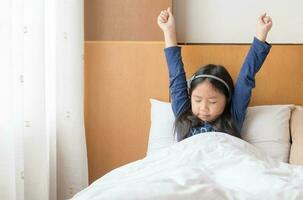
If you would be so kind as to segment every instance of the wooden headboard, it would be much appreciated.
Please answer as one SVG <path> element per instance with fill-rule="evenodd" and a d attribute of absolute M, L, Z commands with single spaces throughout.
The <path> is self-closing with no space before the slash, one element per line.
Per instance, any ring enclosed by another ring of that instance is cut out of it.
<path fill-rule="evenodd" d="M 85 43 L 85 121 L 90 183 L 114 168 L 144 157 L 146 153 L 150 121 L 150 109 L 149 98 L 154 98 L 165 101 L 169 101 L 168 78 L 168 73 L 163 50 L 164 42 L 127 42 L 97 41 Z M 256 88 L 253 92 L 251 105 L 273 104 L 294 104 L 303 105 L 303 45 L 274 45 L 268 57 L 256 78 Z M 236 78 L 250 45 L 183 45 L 182 54 L 188 78 L 199 67 L 208 63 L 222 64 L 229 70 L 233 78 Z"/>

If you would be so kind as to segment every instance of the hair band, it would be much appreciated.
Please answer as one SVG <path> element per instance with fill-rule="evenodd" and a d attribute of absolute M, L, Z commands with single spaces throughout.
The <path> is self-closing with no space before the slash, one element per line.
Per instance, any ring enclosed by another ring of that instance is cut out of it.
<path fill-rule="evenodd" d="M 188 88 L 190 88 L 192 81 L 193 81 L 198 78 L 211 78 L 217 80 L 225 85 L 228 91 L 229 96 L 228 101 L 229 101 L 231 97 L 231 93 L 230 88 L 226 82 L 222 79 L 216 76 L 206 74 L 202 74 L 200 75 L 195 75 L 189 80 L 188 84 Z"/>

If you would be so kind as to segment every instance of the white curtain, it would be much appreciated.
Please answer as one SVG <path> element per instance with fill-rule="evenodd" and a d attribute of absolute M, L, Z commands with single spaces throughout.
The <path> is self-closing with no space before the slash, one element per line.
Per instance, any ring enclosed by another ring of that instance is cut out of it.
<path fill-rule="evenodd" d="M 61 200 L 70 198 L 88 185 L 88 175 L 83 114 L 83 25 L 83 0 L 0 0 L 0 87 L 1 91 L 0 106 L 0 199 L 11 200 L 19 199 L 32 200 Z"/>

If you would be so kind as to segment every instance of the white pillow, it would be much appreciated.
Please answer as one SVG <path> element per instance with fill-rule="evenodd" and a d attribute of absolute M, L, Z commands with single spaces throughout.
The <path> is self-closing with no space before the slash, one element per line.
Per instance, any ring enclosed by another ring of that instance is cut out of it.
<path fill-rule="evenodd" d="M 294 105 L 268 105 L 266 106 L 261 106 L 249 107 L 247 111 L 245 120 L 242 128 L 241 135 L 243 139 L 252 144 L 258 148 L 272 157 L 280 161 L 287 162 L 289 161 L 290 143 L 290 128 L 289 124 L 291 113 L 291 111 L 294 107 Z"/>
<path fill-rule="evenodd" d="M 173 126 L 175 118 L 171 107 L 171 103 L 160 101 L 154 99 L 150 99 L 151 107 L 151 123 L 149 137 L 147 153 L 147 155 L 149 155 L 154 152 L 169 146 L 176 142 L 174 138 L 175 138 L 173 132 Z"/>
<path fill-rule="evenodd" d="M 294 105 L 270 105 L 268 106 L 261 106 L 249 107 L 245 119 L 242 130 L 242 134 L 243 139 L 251 143 L 264 152 L 281 161 L 288 162 L 290 143 L 289 123 L 291 111 Z M 173 134 L 173 125 L 175 120 L 171 106 L 171 103 L 150 99 L 151 107 L 151 124 L 149 136 L 147 155 L 160 150 L 169 146 L 176 142 L 176 140 Z"/>

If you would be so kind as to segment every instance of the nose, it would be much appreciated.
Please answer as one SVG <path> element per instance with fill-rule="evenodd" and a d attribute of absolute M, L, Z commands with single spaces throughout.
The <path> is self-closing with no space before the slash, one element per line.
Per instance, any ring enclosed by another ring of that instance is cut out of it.
<path fill-rule="evenodd" d="M 199 109 L 202 114 L 208 114 L 209 109 L 208 108 L 207 102 L 206 101 L 202 101 L 200 106 Z"/>

